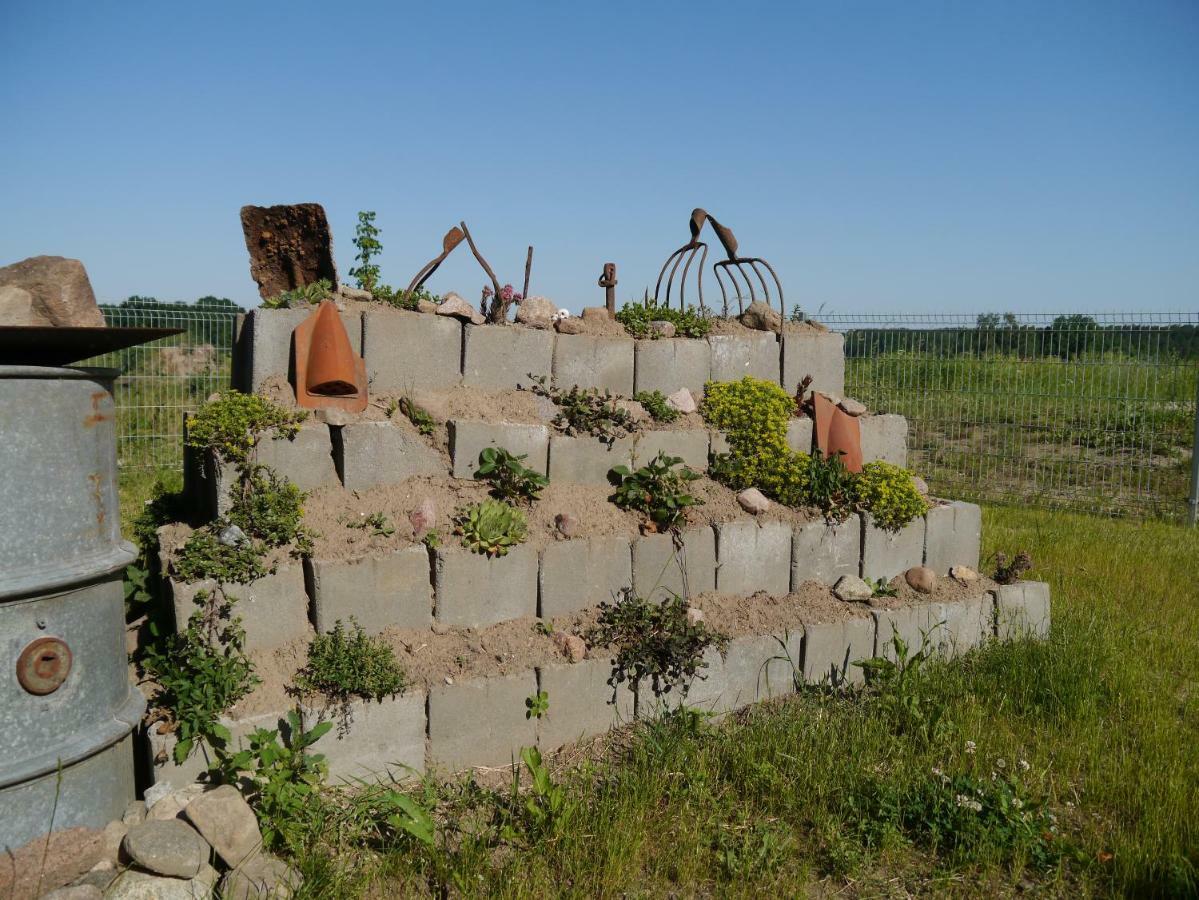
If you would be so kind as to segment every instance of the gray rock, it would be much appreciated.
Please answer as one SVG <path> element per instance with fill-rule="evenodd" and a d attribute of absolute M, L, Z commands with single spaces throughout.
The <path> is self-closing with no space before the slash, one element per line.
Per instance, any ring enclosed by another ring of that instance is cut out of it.
<path fill-rule="evenodd" d="M 839 404 L 840 409 L 849 416 L 858 417 L 864 415 L 867 411 L 866 405 L 857 400 L 850 398 L 843 398 Z"/>
<path fill-rule="evenodd" d="M 236 867 L 261 848 L 262 836 L 255 814 L 235 786 L 222 785 L 192 801 L 185 810 L 185 816 L 229 867 Z"/>
<path fill-rule="evenodd" d="M 428 300 L 420 299 L 417 304 L 417 311 L 421 313 L 430 314 L 436 314 L 439 308 L 438 304 Z"/>
<path fill-rule="evenodd" d="M 122 873 L 108 888 L 104 894 L 105 900 L 206 900 L 212 896 L 219 876 L 213 868 L 205 864 L 194 878 L 188 879 L 166 877 L 130 869 Z"/>
<path fill-rule="evenodd" d="M 370 301 L 374 299 L 372 293 L 367 290 L 342 284 L 338 287 L 338 293 L 347 299 L 361 301 Z"/>
<path fill-rule="evenodd" d="M 543 422 L 548 423 L 553 421 L 558 415 L 559 410 L 556 404 L 552 400 L 547 397 L 541 396 L 535 396 L 535 402 L 538 418 Z"/>
<path fill-rule="evenodd" d="M 872 588 L 861 577 L 850 575 L 840 577 L 833 587 L 833 593 L 839 599 L 846 602 L 869 600 L 873 594 Z"/>
<path fill-rule="evenodd" d="M 101 860 L 84 875 L 75 881 L 75 884 L 86 884 L 91 885 L 103 892 L 118 876 L 120 871 L 116 865 L 108 860 Z"/>
<path fill-rule="evenodd" d="M 314 419 L 319 422 L 332 426 L 344 426 L 352 422 L 357 421 L 357 416 L 343 409 L 333 408 L 317 409 L 314 414 Z"/>
<path fill-rule="evenodd" d="M 676 326 L 672 322 L 660 320 L 650 321 L 649 330 L 651 334 L 659 338 L 674 338 L 677 332 Z"/>
<path fill-rule="evenodd" d="M 147 816 L 149 811 L 163 798 L 170 794 L 173 789 L 171 782 L 163 780 L 156 782 L 144 791 L 144 808 L 147 812 L 142 817 L 143 822 Z"/>
<path fill-rule="evenodd" d="M 737 500 L 740 506 L 746 511 L 756 515 L 765 512 L 770 508 L 771 504 L 770 500 L 763 495 L 761 491 L 756 488 L 747 488 L 737 494 Z"/>
<path fill-rule="evenodd" d="M 127 826 L 133 826 L 145 821 L 147 808 L 147 803 L 143 800 L 136 800 L 130 802 L 123 813 L 122 820 Z M 151 788 L 146 794 L 150 793 Z"/>
<path fill-rule="evenodd" d="M 122 821 L 112 821 L 107 824 L 103 830 L 103 851 L 102 859 L 115 863 L 120 862 L 120 852 L 124 838 L 130 827 Z"/>
<path fill-rule="evenodd" d="M 519 302 L 515 318 L 517 322 L 527 326 L 547 329 L 553 327 L 553 318 L 557 312 L 558 308 L 550 299 L 540 296 L 531 296 Z"/>
<path fill-rule="evenodd" d="M 42 896 L 41 900 L 102 900 L 103 894 L 101 889 L 94 885 L 86 883 L 81 883 L 58 888 Z"/>
<path fill-rule="evenodd" d="M 698 408 L 694 397 L 690 390 L 686 388 L 680 388 L 666 398 L 666 404 L 681 413 L 687 414 L 696 412 Z"/>
<path fill-rule="evenodd" d="M 75 327 L 104 327 L 105 323 L 83 264 L 78 260 L 55 256 L 37 256 L 0 268 L 0 288 L 11 288 L 0 299 L 0 324 Z"/>
<path fill-rule="evenodd" d="M 755 301 L 740 315 L 740 323 L 749 328 L 763 331 L 780 332 L 782 324 L 781 314 L 763 301 Z"/>
<path fill-rule="evenodd" d="M 555 516 L 555 526 L 559 533 L 568 538 L 572 537 L 577 533 L 579 526 L 578 518 L 568 513 L 560 513 Z"/>
<path fill-rule="evenodd" d="M 188 824 L 178 819 L 161 821 L 148 821 L 130 829 L 124 838 L 123 849 L 138 866 L 156 874 L 189 879 L 197 875 L 209 856 L 210 848 L 207 842 Z"/>
<path fill-rule="evenodd" d="M 949 575 L 956 580 L 963 583 L 971 583 L 980 580 L 980 574 L 975 570 L 967 566 L 959 565 L 955 565 L 950 568 Z"/>
<path fill-rule="evenodd" d="M 414 530 L 415 538 L 420 539 L 436 525 L 436 506 L 432 498 L 425 498 L 418 506 L 409 513 L 409 520 Z"/>
<path fill-rule="evenodd" d="M 935 589 L 937 578 L 936 574 L 932 569 L 925 566 L 915 566 L 908 569 L 905 573 L 905 581 L 916 591 L 926 594 L 931 593 Z"/>
<path fill-rule="evenodd" d="M 583 334 L 588 330 L 586 325 L 582 319 L 573 316 L 561 319 L 556 323 L 555 328 L 559 333 L 568 334 Z"/>
<path fill-rule="evenodd" d="M 253 857 L 239 868 L 228 871 L 221 882 L 221 896 L 226 900 L 258 900 L 262 898 L 290 898 L 302 883 L 300 874 L 280 859 L 261 853 Z"/>
<path fill-rule="evenodd" d="M 247 542 L 248 538 L 244 531 L 238 526 L 234 524 L 230 524 L 221 530 L 218 535 L 218 539 L 220 543 L 228 547 L 236 547 Z"/>
<path fill-rule="evenodd" d="M 616 408 L 625 411 L 633 423 L 642 423 L 648 420 L 650 417 L 644 406 L 640 402 L 633 400 L 617 400 L 615 404 Z"/>
<path fill-rule="evenodd" d="M 593 322 L 603 324 L 610 322 L 612 318 L 606 307 L 586 307 L 582 310 L 581 317 L 584 322 Z"/>
<path fill-rule="evenodd" d="M 454 292 L 446 293 L 442 303 L 436 309 L 436 315 L 455 317 L 478 325 L 485 324 L 485 319 L 470 303 Z"/>

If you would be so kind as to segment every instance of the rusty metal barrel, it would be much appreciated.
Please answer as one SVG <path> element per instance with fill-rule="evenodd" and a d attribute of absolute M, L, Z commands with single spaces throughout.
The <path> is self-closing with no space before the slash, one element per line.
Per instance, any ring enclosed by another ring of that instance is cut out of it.
<path fill-rule="evenodd" d="M 121 539 L 116 472 L 114 370 L 0 365 L 0 848 L 15 848 L 48 831 L 80 826 L 99 827 L 120 816 L 135 792 L 132 731 L 144 711 L 145 700 L 129 679 L 125 646 L 122 571 L 136 556 L 132 546 Z"/>

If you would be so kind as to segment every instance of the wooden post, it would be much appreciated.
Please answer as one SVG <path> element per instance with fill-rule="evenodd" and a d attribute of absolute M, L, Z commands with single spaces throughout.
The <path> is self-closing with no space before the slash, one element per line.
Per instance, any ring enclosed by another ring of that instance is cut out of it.
<path fill-rule="evenodd" d="M 616 264 L 610 262 L 604 264 L 602 273 L 598 281 L 598 285 L 605 288 L 605 304 L 610 318 L 615 318 L 616 308 L 615 288 L 617 284 L 616 271 Z"/>
<path fill-rule="evenodd" d="M 530 275 L 533 256 L 533 245 L 528 247 L 523 285 L 522 298 L 527 299 L 529 292 Z"/>

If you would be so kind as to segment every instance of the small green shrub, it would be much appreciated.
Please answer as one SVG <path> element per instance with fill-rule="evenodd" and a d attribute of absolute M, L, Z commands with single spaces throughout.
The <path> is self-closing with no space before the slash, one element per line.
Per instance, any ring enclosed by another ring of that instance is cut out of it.
<path fill-rule="evenodd" d="M 651 392 L 639 392 L 634 395 L 634 400 L 640 403 L 655 422 L 666 424 L 672 423 L 680 417 L 681 413 L 667 404 L 665 395 L 656 390 Z"/>
<path fill-rule="evenodd" d="M 231 546 L 220 543 L 218 524 L 211 524 L 193 532 L 176 555 L 172 564 L 176 575 L 184 582 L 193 582 L 211 578 L 222 584 L 232 583 L 247 584 L 269 574 L 261 559 L 265 550 L 260 543 L 250 540 Z"/>
<path fill-rule="evenodd" d="M 376 301 L 383 302 L 400 309 L 415 311 L 419 308 L 419 302 L 424 301 L 439 305 L 443 302 L 443 298 L 439 295 L 432 294 L 422 286 L 414 289 L 411 292 L 393 289 L 390 285 L 377 285 L 370 290 Z"/>
<path fill-rule="evenodd" d="M 349 528 L 369 531 L 372 536 L 383 537 L 389 537 L 395 534 L 396 529 L 387 516 L 381 512 L 377 512 L 362 517 L 357 520 L 346 523 Z"/>
<path fill-rule="evenodd" d="M 618 438 L 636 430 L 637 426 L 628 412 L 617 405 L 617 399 L 608 391 L 601 393 L 593 388 L 585 389 L 575 386 L 564 392 L 551 386 L 547 388 L 545 376 L 535 376 L 529 373 L 533 383 L 531 390 L 536 394 L 550 399 L 560 410 L 551 424 L 570 436 L 582 434 L 594 436 L 610 444 Z"/>
<path fill-rule="evenodd" d="M 489 447 L 481 451 L 474 478 L 490 482 L 492 496 L 507 502 L 520 502 L 529 503 L 539 498 L 540 492 L 550 483 L 547 477 L 521 464 L 528 454 L 517 456 L 503 448 Z"/>
<path fill-rule="evenodd" d="M 693 624 L 688 621 L 686 600 L 676 595 L 659 604 L 650 602 L 627 592 L 613 604 L 601 601 L 596 625 L 588 632 L 587 643 L 597 647 L 614 647 L 617 651 L 608 683 L 613 687 L 613 704 L 618 685 L 626 682 L 635 687 L 648 680 L 654 694 L 659 697 L 678 687 L 686 697 L 692 678 L 707 665 L 701 656 L 710 647 L 716 647 L 723 653 L 728 643 L 728 637 L 711 630 L 702 621 Z"/>
<path fill-rule="evenodd" d="M 428 412 L 417 404 L 411 397 L 405 396 L 398 401 L 398 408 L 418 430 L 421 435 L 427 436 L 433 434 L 436 428 L 436 422 Z"/>
<path fill-rule="evenodd" d="M 187 446 L 199 449 L 211 449 L 226 462 L 245 462 L 257 444 L 262 433 L 271 431 L 275 439 L 294 437 L 307 414 L 302 411 L 288 410 L 261 396 L 231 390 L 220 394 L 200 407 L 194 416 L 188 419 Z"/>
<path fill-rule="evenodd" d="M 525 699 L 526 713 L 526 719 L 540 719 L 547 713 L 549 706 L 549 700 L 548 693 L 544 691 L 539 691 L 538 693 Z"/>
<path fill-rule="evenodd" d="M 294 308 L 317 304 L 331 296 L 333 292 L 333 284 L 327 279 L 321 279 L 316 282 L 283 292 L 263 301 L 261 307 L 267 309 Z"/>
<path fill-rule="evenodd" d="M 856 499 L 856 477 L 848 472 L 840 455 L 825 457 L 818 450 L 810 456 L 802 454 L 805 471 L 803 498 L 806 504 L 818 507 L 829 522 L 842 522 L 851 513 Z"/>
<path fill-rule="evenodd" d="M 779 385 L 749 376 L 734 382 L 707 382 L 701 412 L 708 423 L 726 433 L 731 455 L 746 460 L 743 470 L 751 478 L 757 467 L 754 461 L 790 451 L 786 439 L 787 427 L 794 408 L 794 400 Z M 773 469 L 775 464 L 760 463 L 764 468 Z"/>
<path fill-rule="evenodd" d="M 656 321 L 668 321 L 675 325 L 677 335 L 683 337 L 702 338 L 707 336 L 711 328 L 711 320 L 701 312 L 692 307 L 682 310 L 662 304 L 647 295 L 640 302 L 634 301 L 625 304 L 623 308 L 616 313 L 616 319 L 633 337 L 641 339 L 658 337 L 657 333 L 651 330 L 650 323 Z"/>
<path fill-rule="evenodd" d="M 917 489 L 910 472 L 896 465 L 882 461 L 875 461 L 864 465 L 861 472 L 854 480 L 854 497 L 859 507 L 871 515 L 876 525 L 886 530 L 897 531 L 928 511 L 930 505 Z"/>
<path fill-rule="evenodd" d="M 863 580 L 871 589 L 873 597 L 896 597 L 898 594 L 898 589 L 891 585 L 890 581 L 886 578 L 873 579 L 864 576 Z"/>
<path fill-rule="evenodd" d="M 480 503 L 471 505 L 459 511 L 454 517 L 455 533 L 462 537 L 463 546 L 475 552 L 493 557 L 505 556 L 510 548 L 523 542 L 527 535 L 527 523 L 523 512 L 501 501 L 486 499 Z"/>
<path fill-rule="evenodd" d="M 219 721 L 221 716 L 259 683 L 251 663 L 243 652 L 244 635 L 239 618 L 232 614 L 235 599 L 218 592 L 198 591 L 193 599 L 198 609 L 190 616 L 185 632 L 169 635 L 146 648 L 142 661 L 144 669 L 161 687 L 153 702 L 155 706 L 168 712 L 176 728 L 175 761 L 181 764 L 201 741 L 219 749 L 229 738 L 229 732 Z"/>
<path fill-rule="evenodd" d="M 308 496 L 295 485 L 266 466 L 247 466 L 240 489 L 235 496 L 227 515 L 228 522 L 238 526 L 248 535 L 263 542 L 269 549 L 294 543 L 297 552 L 311 552 L 311 533 L 302 525 L 303 503 Z"/>
<path fill-rule="evenodd" d="M 358 266 L 350 269 L 349 275 L 357 279 L 359 287 L 364 290 L 373 291 L 380 275 L 380 267 L 371 261 L 382 252 L 383 247 L 378 238 L 381 230 L 373 224 L 376 217 L 375 211 L 359 211 L 354 243 L 358 250 L 355 259 L 359 262 Z"/>
<path fill-rule="evenodd" d="M 617 488 L 611 499 L 618 507 L 640 511 L 647 515 L 655 530 L 663 532 L 676 528 L 685 521 L 687 508 L 703 503 L 685 490 L 687 483 L 702 477 L 684 464 L 681 458 L 667 456 L 664 452 L 660 452 L 649 464 L 634 471 L 626 466 L 615 467 L 609 471 L 609 479 Z"/>
<path fill-rule="evenodd" d="M 315 636 L 309 646 L 307 663 L 297 676 L 296 687 L 303 692 L 319 693 L 338 701 L 347 701 L 354 696 L 378 701 L 402 692 L 408 683 L 391 647 L 383 639 L 367 636 L 357 622 L 351 619 L 352 632 L 345 629 L 339 619 L 331 632 Z"/>

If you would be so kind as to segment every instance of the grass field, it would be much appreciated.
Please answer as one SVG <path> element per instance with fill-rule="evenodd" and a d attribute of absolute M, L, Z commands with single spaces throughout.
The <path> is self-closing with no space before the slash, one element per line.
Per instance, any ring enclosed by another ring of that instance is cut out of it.
<path fill-rule="evenodd" d="M 987 508 L 985 518 L 986 551 L 1030 549 L 1039 576 L 1053 585 L 1052 639 L 991 647 L 952 664 L 934 665 L 904 691 L 836 698 L 814 690 L 714 725 L 686 715 L 619 735 L 555 766 L 552 788 L 518 796 L 467 781 L 426 786 L 415 795 L 437 822 L 431 847 L 388 823 L 372 792 L 327 791 L 292 823 L 291 852 L 306 876 L 305 897 L 385 897 L 405 895 L 592 896 L 1004 896 L 1199 896 L 1199 583 L 1194 578 L 1199 532 L 1164 523 L 1141 523 L 1025 509 Z M 980 815 L 960 805 L 960 792 L 1009 784 L 1013 786 Z"/>

